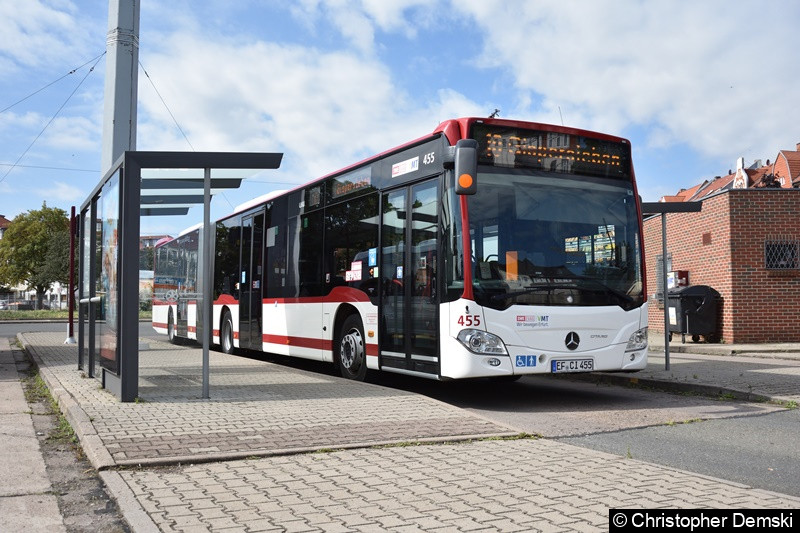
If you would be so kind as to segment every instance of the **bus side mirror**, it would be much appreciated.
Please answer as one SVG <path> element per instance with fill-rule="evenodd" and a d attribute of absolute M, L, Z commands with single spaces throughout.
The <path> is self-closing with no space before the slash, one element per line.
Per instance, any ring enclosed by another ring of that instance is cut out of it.
<path fill-rule="evenodd" d="M 461 195 L 474 195 L 477 191 L 477 156 L 478 142 L 473 139 L 462 139 L 457 142 L 455 152 L 455 158 L 456 194 Z"/>

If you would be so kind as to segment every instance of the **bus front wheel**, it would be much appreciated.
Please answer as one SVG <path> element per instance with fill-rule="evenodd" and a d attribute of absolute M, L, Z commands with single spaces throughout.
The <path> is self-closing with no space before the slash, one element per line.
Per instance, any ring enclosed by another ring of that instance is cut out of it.
<path fill-rule="evenodd" d="M 220 336 L 220 345 L 222 353 L 232 354 L 234 350 L 233 335 L 233 328 L 231 316 L 229 311 L 226 311 L 221 319 Z"/>
<path fill-rule="evenodd" d="M 347 317 L 343 323 L 340 332 L 337 345 L 337 351 L 336 358 L 342 377 L 349 379 L 360 381 L 365 381 L 367 372 L 366 353 L 362 322 L 358 316 L 354 314 Z"/>

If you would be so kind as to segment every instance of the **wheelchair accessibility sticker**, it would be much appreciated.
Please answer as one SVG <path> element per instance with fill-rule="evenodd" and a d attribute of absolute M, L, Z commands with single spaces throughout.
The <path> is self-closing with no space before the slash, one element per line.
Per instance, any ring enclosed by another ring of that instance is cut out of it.
<path fill-rule="evenodd" d="M 517 355 L 515 358 L 515 367 L 535 367 L 537 360 L 537 356 L 533 355 Z"/>

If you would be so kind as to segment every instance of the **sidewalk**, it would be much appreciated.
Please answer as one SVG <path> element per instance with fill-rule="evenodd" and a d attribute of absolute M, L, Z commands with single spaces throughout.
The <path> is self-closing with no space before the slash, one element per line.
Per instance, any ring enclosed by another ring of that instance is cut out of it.
<path fill-rule="evenodd" d="M 668 390 L 718 396 L 726 396 L 747 401 L 770 401 L 782 403 L 800 403 L 800 343 L 744 344 L 712 344 L 688 342 L 682 345 L 679 335 L 674 335 L 670 347 L 670 368 L 666 369 L 663 334 L 651 334 L 649 338 L 650 348 L 647 369 L 633 374 L 603 373 L 593 374 L 592 378 L 613 383 L 634 383 Z"/>
<path fill-rule="evenodd" d="M 0 338 L 0 522 L 4 531 L 35 531 L 44 533 L 66 531 L 59 510 L 56 497 L 53 493 L 51 484 L 45 470 L 45 464 L 35 432 L 29 406 L 25 398 L 21 381 L 16 367 L 14 355 L 6 338 Z"/>
<path fill-rule="evenodd" d="M 485 528 L 512 531 L 602 531 L 607 529 L 609 507 L 676 508 L 719 507 L 758 508 L 799 508 L 799 498 L 543 439 L 528 438 L 498 439 L 515 435 L 510 429 L 421 395 L 211 352 L 211 400 L 201 400 L 201 350 L 155 342 L 140 355 L 140 402 L 121 404 L 76 369 L 76 346 L 64 346 L 62 333 L 25 333 L 19 337 L 40 367 L 40 372 L 76 432 L 85 451 L 135 531 L 453 531 Z M 656 353 L 646 372 L 624 376 L 692 384 L 697 381 L 726 390 L 742 390 L 777 398 L 770 381 L 779 379 L 794 391 L 800 390 L 800 361 L 724 356 L 724 365 L 707 366 L 717 357 L 683 354 L 672 357 L 672 370 L 664 375 Z M 768 375 L 762 382 L 751 377 Z"/>
<path fill-rule="evenodd" d="M 685 344 L 683 343 L 680 334 L 674 334 L 670 344 L 670 353 L 685 353 L 711 355 L 722 355 L 747 356 L 763 358 L 800 360 L 800 343 L 772 343 L 750 344 L 728 344 L 718 343 L 692 342 L 690 336 L 687 335 Z M 648 340 L 651 350 L 664 352 L 664 336 L 662 332 L 650 332 Z"/>

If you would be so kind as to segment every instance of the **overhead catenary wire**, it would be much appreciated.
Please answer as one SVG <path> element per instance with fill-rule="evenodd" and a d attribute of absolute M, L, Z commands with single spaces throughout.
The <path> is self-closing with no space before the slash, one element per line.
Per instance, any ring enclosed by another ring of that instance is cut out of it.
<path fill-rule="evenodd" d="M 103 52 L 102 54 L 71 70 L 65 74 L 19 100 L 0 110 L 0 114 L 5 112 L 41 92 L 51 86 L 57 83 L 68 76 L 73 74 L 80 70 L 87 65 L 93 62 L 95 62 L 104 56 L 107 52 Z"/>
<path fill-rule="evenodd" d="M 180 125 L 167 103 L 157 88 L 153 80 L 140 60 L 139 65 L 146 78 L 147 78 L 155 93 L 170 116 L 175 125 L 192 151 L 196 153 L 196 151 L 183 129 Z M 219 192 L 222 197 L 229 205 L 233 209 L 233 204 L 228 199 L 224 192 Z"/>
<path fill-rule="evenodd" d="M 105 54 L 105 53 L 97 57 L 95 62 L 78 84 L 45 125 L 39 133 L 28 146 L 9 169 L 0 178 L 0 182 L 1 184 L 14 169 L 43 134 L 74 95 L 93 71 L 100 60 Z"/>
<path fill-rule="evenodd" d="M 149 74 L 141 62 L 139 60 L 139 65 L 146 77 L 150 83 L 153 89 L 172 119 L 174 123 L 189 146 L 194 153 L 196 151 L 191 143 L 164 99 L 158 90 Z"/>
<path fill-rule="evenodd" d="M 22 165 L 18 164 L 14 165 L 10 163 L 6 163 L 0 162 L 0 167 L 8 167 L 25 168 L 34 169 L 53 170 L 71 172 L 94 173 L 99 174 L 101 170 L 97 169 L 87 169 L 75 168 L 57 167 L 51 166 L 29 165 Z"/>

